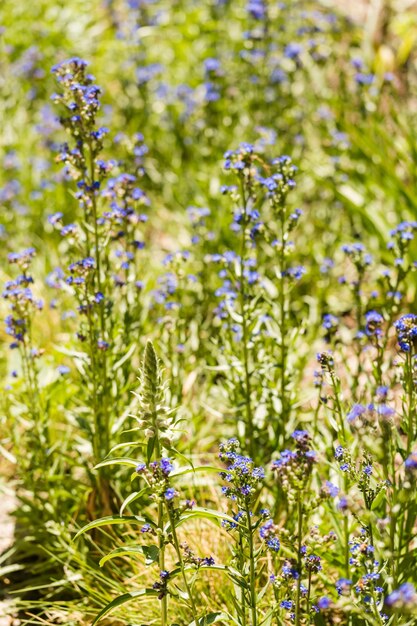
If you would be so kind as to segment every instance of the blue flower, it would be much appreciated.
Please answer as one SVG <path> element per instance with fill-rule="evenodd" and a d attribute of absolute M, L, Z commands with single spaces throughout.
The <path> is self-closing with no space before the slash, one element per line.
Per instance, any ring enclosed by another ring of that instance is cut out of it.
<path fill-rule="evenodd" d="M 263 20 L 266 16 L 266 6 L 264 0 L 248 0 L 247 7 L 248 12 L 251 17 L 257 20 Z"/>
<path fill-rule="evenodd" d="M 387 596 L 385 600 L 385 604 L 390 607 L 395 608 L 408 608 L 413 607 L 417 605 L 417 596 L 415 588 L 413 584 L 409 583 L 403 583 L 400 587 Z"/>
<path fill-rule="evenodd" d="M 382 333 L 382 325 L 384 321 L 383 316 L 379 313 L 373 310 L 367 312 L 365 316 L 365 324 L 366 322 L 365 330 L 367 335 L 371 337 L 376 336 L 374 337 L 379 337 Z"/>
<path fill-rule="evenodd" d="M 307 431 L 303 430 L 295 430 L 292 434 L 291 436 L 297 441 L 301 441 L 309 438 L 309 434 Z"/>
<path fill-rule="evenodd" d="M 407 458 L 405 462 L 405 465 L 406 469 L 410 471 L 417 470 L 417 451 L 413 451 Z"/>
<path fill-rule="evenodd" d="M 379 400 L 385 400 L 387 397 L 389 390 L 389 388 L 390 387 L 382 385 L 384 386 L 378 386 L 376 392 L 376 394 Z"/>
<path fill-rule="evenodd" d="M 410 352 L 416 340 L 417 336 L 417 315 L 411 314 L 407 314 L 398 319 L 394 325 L 397 333 L 398 341 L 401 351 L 406 352 Z"/>
<path fill-rule="evenodd" d="M 290 600 L 284 600 L 280 602 L 280 607 L 286 609 L 291 609 L 293 605 L 293 602 Z"/>
<path fill-rule="evenodd" d="M 141 533 L 146 533 L 151 531 L 151 527 L 149 523 L 147 523 L 143 525 L 140 530 Z"/>
<path fill-rule="evenodd" d="M 47 219 L 50 224 L 55 225 L 61 221 L 63 216 L 63 213 L 61 212 L 56 212 L 56 213 L 49 215 Z"/>
<path fill-rule="evenodd" d="M 334 498 L 339 494 L 340 490 L 338 487 L 329 481 L 327 481 L 326 480 L 324 489 L 327 491 L 330 497 Z"/>
<path fill-rule="evenodd" d="M 163 475 L 168 476 L 171 472 L 173 469 L 173 465 L 170 458 L 163 458 L 159 461 L 159 465 Z"/>
<path fill-rule="evenodd" d="M 339 322 L 339 318 L 331 314 L 326 314 L 323 316 L 323 320 L 322 325 L 323 329 L 329 332 L 334 332 L 337 330 Z"/>
<path fill-rule="evenodd" d="M 349 504 L 346 496 L 341 496 L 339 501 L 337 505 L 337 509 L 342 512 L 344 512 L 348 510 L 349 506 Z"/>
<path fill-rule="evenodd" d="M 343 594 L 349 593 L 351 585 L 352 585 L 352 580 L 345 578 L 340 578 L 337 582 L 336 584 L 336 588 L 339 595 L 345 595 Z"/>
<path fill-rule="evenodd" d="M 176 492 L 174 488 L 170 487 L 164 493 L 165 499 L 169 501 L 173 499 L 176 495 Z"/>
<path fill-rule="evenodd" d="M 278 552 L 280 548 L 280 542 L 278 538 L 276 537 L 269 537 L 266 541 L 266 546 L 267 544 L 268 548 L 274 552 Z"/>
<path fill-rule="evenodd" d="M 262 526 L 261 526 L 259 530 L 259 534 L 261 539 L 265 539 L 269 532 L 274 528 L 274 524 L 272 519 L 270 519 L 266 521 L 266 523 Z"/>
<path fill-rule="evenodd" d="M 284 56 L 291 59 L 297 59 L 300 54 L 302 51 L 302 47 L 300 44 L 294 43 L 290 43 L 288 44 L 287 44 L 284 50 Z"/>
<path fill-rule="evenodd" d="M 320 610 L 324 610 L 328 609 L 331 605 L 331 601 L 328 597 L 324 596 L 320 598 L 319 598 L 317 602 L 317 606 Z"/>
<path fill-rule="evenodd" d="M 350 423 L 354 422 L 357 418 L 361 417 L 365 412 L 366 414 L 366 408 L 364 405 L 360 404 L 355 404 L 351 409 L 347 415 L 347 419 L 349 423 Z"/>
<path fill-rule="evenodd" d="M 372 84 L 374 84 L 373 83 L 375 79 L 375 75 L 373 74 L 366 74 L 362 72 L 359 72 L 355 74 L 355 81 L 360 85 L 368 86 Z"/>

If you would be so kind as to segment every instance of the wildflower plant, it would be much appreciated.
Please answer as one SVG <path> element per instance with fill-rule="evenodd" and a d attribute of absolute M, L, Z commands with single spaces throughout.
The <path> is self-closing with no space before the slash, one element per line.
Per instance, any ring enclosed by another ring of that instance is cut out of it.
<path fill-rule="evenodd" d="M 33 259 L 36 253 L 35 248 L 28 248 L 22 251 L 10 253 L 8 257 L 9 264 L 18 268 L 19 274 L 13 279 L 7 281 L 1 296 L 6 301 L 9 311 L 5 319 L 6 333 L 11 339 L 9 347 L 19 353 L 21 372 L 14 370 L 14 377 L 21 376 L 24 382 L 29 419 L 33 425 L 33 429 L 27 429 L 27 435 L 36 452 L 29 460 L 35 462 L 35 467 L 30 468 L 31 472 L 38 470 L 43 471 L 43 467 L 46 462 L 45 455 L 50 444 L 49 429 L 45 413 L 43 409 L 43 400 L 39 383 L 39 374 L 38 361 L 44 351 L 36 346 L 33 334 L 33 324 L 35 315 L 43 309 L 43 301 L 37 297 L 34 291 L 34 279 L 30 272 Z"/>
<path fill-rule="evenodd" d="M 64 164 L 67 176 L 76 182 L 76 197 L 83 216 L 79 223 L 66 223 L 62 212 L 49 215 L 49 222 L 66 242 L 65 249 L 67 258 L 72 261 L 60 275 L 58 287 L 63 283 L 77 303 L 80 323 L 77 332 L 77 339 L 87 348 L 78 364 L 89 395 L 93 418 L 91 428 L 93 458 L 97 464 L 111 449 L 111 434 L 114 414 L 111 408 L 111 397 L 117 403 L 120 394 L 115 390 L 124 388 L 130 376 L 130 369 L 126 367 L 125 354 L 132 354 L 132 334 L 140 329 L 141 308 L 140 296 L 143 285 L 138 279 L 139 266 L 137 255 L 145 246 L 138 229 L 148 218 L 141 210 L 148 204 L 147 196 L 137 185 L 137 168 L 134 174 L 123 172 L 113 159 L 105 160 L 102 155 L 104 140 L 109 130 L 97 121 L 101 105 L 101 88 L 94 83 L 94 78 L 87 70 L 87 62 L 78 58 L 71 58 L 52 68 L 61 91 L 53 96 L 53 100 L 64 112 L 59 121 L 70 136 L 70 142 L 63 145 L 57 159 Z M 107 491 L 107 507 L 113 508 L 111 488 L 107 486 L 97 490 L 103 495 Z M 108 485 L 110 479 L 105 475 L 107 470 L 103 467 L 101 479 Z M 135 145 L 136 150 L 141 147 L 139 138 Z M 116 365 L 116 379 L 112 376 Z"/>
<path fill-rule="evenodd" d="M 126 555 L 140 554 L 145 556 L 147 565 L 156 565 L 159 569 L 158 577 L 151 587 L 128 593 L 113 600 L 97 616 L 95 622 L 101 619 L 116 607 L 137 597 L 156 597 L 160 602 L 160 620 L 164 626 L 169 623 L 168 602 L 169 596 L 184 603 L 192 623 L 199 624 L 200 617 L 194 589 L 195 580 L 201 569 L 216 567 L 213 557 L 197 557 L 186 543 L 180 541 L 177 528 L 190 519 L 201 517 L 212 519 L 228 517 L 197 507 L 192 499 L 180 500 L 181 495 L 176 485 L 176 478 L 198 471 L 197 467 L 174 468 L 174 457 L 165 456 L 168 450 L 175 455 L 176 451 L 172 447 L 173 430 L 175 423 L 173 413 L 167 409 L 164 403 L 166 388 L 162 382 L 161 368 L 152 343 L 148 341 L 145 352 L 141 372 L 141 387 L 138 395 L 140 416 L 138 431 L 144 434 L 146 460 L 138 462 L 134 459 L 125 457 L 106 459 L 97 466 L 123 465 L 135 467 L 132 479 L 138 478 L 145 483 L 141 489 L 128 495 L 121 506 L 120 515 L 109 516 L 93 521 L 79 531 L 78 536 L 97 527 L 116 524 L 129 524 L 140 525 L 140 535 L 146 539 L 151 538 L 155 543 L 117 547 L 100 561 L 101 565 L 114 558 Z M 149 498 L 152 503 L 152 513 L 144 515 L 122 515 L 127 507 L 131 508 L 135 501 L 143 502 Z M 167 563 L 169 548 L 175 556 L 176 562 L 169 570 Z M 177 587 L 177 577 L 182 579 L 183 591 Z M 178 460 L 183 457 L 177 453 Z"/>
<path fill-rule="evenodd" d="M 239 574 L 233 577 L 236 584 L 239 589 L 239 594 L 233 598 L 239 624 L 245 624 L 249 614 L 250 623 L 255 625 L 259 623 L 258 595 L 256 582 L 259 575 L 260 559 L 267 550 L 274 556 L 280 550 L 280 542 L 278 536 L 278 528 L 275 526 L 268 510 L 264 509 L 255 512 L 254 508 L 257 503 L 259 490 L 266 473 L 262 467 L 257 467 L 251 458 L 240 454 L 240 445 L 237 439 L 233 438 L 220 446 L 220 459 L 227 464 L 226 469 L 220 473 L 221 478 L 226 482 L 226 486 L 222 487 L 222 493 L 233 502 L 233 521 L 223 520 L 223 525 L 236 541 L 232 551 L 233 559 L 232 563 L 234 568 Z"/>
<path fill-rule="evenodd" d="M 225 154 L 225 169 L 232 174 L 237 184 L 225 185 L 221 190 L 232 199 L 235 207 L 230 227 L 234 236 L 234 248 L 212 256 L 213 261 L 220 266 L 219 275 L 223 282 L 216 292 L 219 302 L 216 313 L 223 328 L 222 339 L 230 359 L 229 367 L 233 369 L 233 392 L 236 404 L 241 407 L 240 427 L 247 452 L 256 458 L 255 441 L 258 436 L 271 449 L 286 436 L 284 425 L 290 420 L 293 390 L 290 373 L 290 324 L 292 324 L 291 296 L 294 286 L 303 276 L 305 269 L 291 261 L 294 244 L 289 238 L 301 216 L 301 210 L 290 210 L 287 205 L 287 196 L 295 186 L 294 177 L 296 169 L 288 156 L 267 160 L 256 146 L 244 142 L 237 150 Z M 258 395 L 260 377 L 268 382 L 263 387 L 264 395 Z"/>

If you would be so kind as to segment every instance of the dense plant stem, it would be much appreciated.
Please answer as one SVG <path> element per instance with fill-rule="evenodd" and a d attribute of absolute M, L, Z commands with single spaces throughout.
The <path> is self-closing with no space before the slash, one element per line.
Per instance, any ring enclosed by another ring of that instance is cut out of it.
<path fill-rule="evenodd" d="M 296 593 L 295 620 L 295 625 L 300 626 L 301 622 L 301 590 L 302 568 L 302 554 L 301 550 L 302 546 L 303 528 L 303 507 L 301 499 L 301 493 L 298 493 L 297 498 L 297 516 L 298 520 L 297 533 L 297 570 L 298 574 L 297 583 Z"/>
<path fill-rule="evenodd" d="M 286 308 L 285 285 L 285 241 L 286 237 L 285 230 L 285 214 L 284 207 L 280 207 L 280 227 L 281 245 L 279 258 L 280 284 L 279 299 L 280 321 L 280 385 L 281 407 L 281 418 L 276 429 L 276 442 L 278 445 L 283 423 L 286 424 L 289 416 L 289 406 L 286 395 L 287 391 L 287 358 L 286 335 Z"/>
<path fill-rule="evenodd" d="M 159 535 L 158 539 L 159 557 L 159 565 L 160 571 L 165 571 L 165 547 L 164 528 L 165 524 L 164 515 L 164 506 L 161 500 L 158 504 L 158 522 Z M 168 596 L 164 595 L 161 600 L 161 626 L 167 626 L 168 622 Z M 159 459 L 161 455 L 161 448 L 158 435 L 156 436 L 155 447 L 156 457 Z M 153 419 L 156 420 L 155 409 L 154 407 L 154 412 Z"/>
<path fill-rule="evenodd" d="M 97 292 L 102 292 L 101 262 L 100 247 L 100 239 L 98 229 L 98 220 L 97 201 L 95 187 L 96 182 L 95 171 L 94 154 L 91 139 L 88 144 L 89 148 L 89 168 L 90 186 L 92 190 L 91 195 L 92 214 L 94 235 L 94 246 L 96 266 L 97 288 Z M 108 381 L 107 380 L 107 361 L 106 352 L 103 350 L 102 359 L 102 391 L 100 395 L 100 402 L 101 406 L 98 410 L 102 415 L 104 419 L 99 419 L 99 437 L 101 450 L 100 451 L 102 458 L 106 455 L 108 451 L 110 438 L 109 429 L 109 414 L 107 404 Z M 100 329 L 103 341 L 106 336 L 105 319 L 103 306 L 100 303 Z"/>
<path fill-rule="evenodd" d="M 158 527 L 160 531 L 158 542 L 159 552 L 159 565 L 160 571 L 165 571 L 165 544 L 163 531 L 164 525 L 164 514 L 163 516 L 164 509 L 163 505 L 160 501 L 158 504 Z M 164 595 L 161 600 L 161 626 L 167 626 L 168 620 L 168 596 Z"/>
<path fill-rule="evenodd" d="M 247 622 L 246 617 L 246 603 L 245 590 L 241 587 L 241 598 L 240 596 L 241 604 L 241 615 L 242 617 L 241 626 L 246 626 Z M 242 534 L 239 534 L 239 552 L 240 568 L 242 572 L 244 565 L 244 556 L 243 539 Z"/>
<path fill-rule="evenodd" d="M 183 557 L 181 549 L 176 531 L 175 522 L 169 502 L 166 502 L 166 507 L 171 526 L 171 529 L 174 546 L 178 559 L 180 565 L 182 578 L 185 586 L 190 603 L 191 607 L 192 616 L 196 626 L 198 626 L 198 616 L 196 607 L 192 591 L 187 578 L 185 571 L 185 567 Z"/>
<path fill-rule="evenodd" d="M 248 505 L 246 508 L 246 515 L 248 536 L 249 552 L 249 571 L 250 597 L 251 619 L 251 626 L 257 626 L 257 606 L 256 583 L 256 567 L 254 553 L 253 532 L 251 520 L 251 513 Z"/>
<path fill-rule="evenodd" d="M 246 314 L 246 286 L 244 273 L 246 254 L 246 228 L 243 223 L 241 231 L 242 232 L 240 258 L 239 279 L 240 310 L 242 321 L 243 367 L 244 365 L 244 396 L 246 419 L 245 438 L 250 456 L 254 457 L 254 437 L 253 416 L 251 402 L 252 389 L 251 388 L 251 378 L 249 366 L 248 335 L 248 322 Z M 246 199 L 244 187 L 242 182 L 242 193 L 244 210 L 246 213 Z"/>

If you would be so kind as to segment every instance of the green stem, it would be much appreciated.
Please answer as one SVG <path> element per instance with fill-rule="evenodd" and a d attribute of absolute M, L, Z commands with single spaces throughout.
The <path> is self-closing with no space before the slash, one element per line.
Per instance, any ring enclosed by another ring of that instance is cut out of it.
<path fill-rule="evenodd" d="M 340 386 L 338 381 L 335 376 L 334 372 L 330 369 L 330 376 L 334 393 L 334 400 L 335 404 L 336 412 L 339 418 L 339 422 L 343 440 L 342 444 L 346 444 L 346 433 L 342 409 L 339 396 Z"/>
<path fill-rule="evenodd" d="M 245 592 L 243 588 L 241 588 L 241 604 L 242 618 L 241 625 L 246 626 L 246 605 Z M 244 565 L 244 559 L 243 554 L 244 556 L 243 539 L 241 532 L 239 535 L 239 555 L 240 571 L 243 571 Z"/>
<path fill-rule="evenodd" d="M 239 279 L 240 311 L 242 319 L 242 333 L 243 355 L 244 377 L 244 387 L 246 422 L 245 437 L 250 456 L 254 457 L 254 435 L 253 418 L 251 402 L 251 397 L 252 393 L 249 366 L 248 335 L 248 328 L 246 314 L 246 287 L 244 273 L 244 265 L 246 257 L 246 229 L 245 222 L 242 226 L 242 232 L 240 258 L 240 274 Z M 243 208 L 246 217 L 246 199 L 243 182 L 242 183 L 242 190 Z"/>
<path fill-rule="evenodd" d="M 249 547 L 250 587 L 251 616 L 251 626 L 257 626 L 257 608 L 256 585 L 256 572 L 254 552 L 253 533 L 250 512 L 249 505 L 246 505 L 246 515 L 247 521 L 248 539 Z"/>
<path fill-rule="evenodd" d="M 194 600 L 191 588 L 187 579 L 185 571 L 183 558 L 176 531 L 175 525 L 175 521 L 173 517 L 171 508 L 170 503 L 166 501 L 166 507 L 171 526 L 172 537 L 175 549 L 179 562 L 182 576 L 185 587 L 190 601 L 191 609 L 195 626 L 198 626 L 199 623 L 196 606 Z"/>
<path fill-rule="evenodd" d="M 410 454 L 413 441 L 414 441 L 414 426 L 413 422 L 414 394 L 413 371 L 413 365 L 412 360 L 413 358 L 411 350 L 407 354 L 407 364 L 406 371 L 407 381 L 408 407 L 408 422 L 407 445 L 407 456 Z"/>
<path fill-rule="evenodd" d="M 276 439 L 278 444 L 281 428 L 281 424 L 286 424 L 289 416 L 289 408 L 286 395 L 287 387 L 286 371 L 287 367 L 286 332 L 286 309 L 285 286 L 285 214 L 284 207 L 282 207 L 280 213 L 281 247 L 279 261 L 279 268 L 281 279 L 280 291 L 279 295 L 280 323 L 280 384 L 281 406 L 281 421 L 277 425 Z"/>
<path fill-rule="evenodd" d="M 307 614 L 309 617 L 310 613 L 310 605 L 311 587 L 311 581 L 312 573 L 310 569 L 308 576 L 308 581 L 307 600 Z"/>
<path fill-rule="evenodd" d="M 100 241 L 98 229 L 98 217 L 96 193 L 94 187 L 96 182 L 95 173 L 95 169 L 94 154 L 91 139 L 88 144 L 89 150 L 89 181 L 91 189 L 90 197 L 91 201 L 94 236 L 94 240 L 97 286 L 97 291 L 102 293 L 101 270 Z M 108 387 L 107 372 L 107 360 L 106 353 L 104 350 L 102 358 L 102 386 L 99 411 L 103 415 L 103 419 L 100 425 L 99 435 L 101 451 L 100 452 L 102 458 L 107 454 L 109 446 L 110 438 L 109 412 L 107 406 Z M 100 303 L 100 329 L 103 341 L 106 339 L 106 334 L 104 308 Z"/>
<path fill-rule="evenodd" d="M 164 528 L 165 524 L 163 503 L 159 501 L 158 508 L 158 527 L 160 531 L 159 540 L 159 567 L 161 571 L 165 569 L 165 551 Z M 168 597 L 166 594 L 161 601 L 161 626 L 167 626 L 168 622 Z M 159 459 L 161 455 L 161 449 L 158 434 L 156 430 L 156 437 L 155 446 L 156 458 Z M 153 416 L 155 422 L 156 417 L 155 413 Z"/>
<path fill-rule="evenodd" d="M 344 544 L 345 551 L 344 555 L 345 563 L 345 572 L 346 578 L 349 578 L 349 561 L 350 557 L 349 544 L 349 522 L 348 517 L 346 512 L 344 516 L 343 529 L 344 527 L 345 545 Z"/>
<path fill-rule="evenodd" d="M 161 532 L 159 536 L 159 565 L 160 571 L 165 570 L 165 544 L 163 531 L 164 525 L 163 504 L 160 502 L 158 505 L 158 527 Z M 165 594 L 161 601 L 161 626 L 167 626 L 168 620 L 168 596 Z"/>
<path fill-rule="evenodd" d="M 295 624 L 295 626 L 300 626 L 301 622 L 300 608 L 301 600 L 301 590 L 302 568 L 302 556 L 301 552 L 302 544 L 303 515 L 303 511 L 301 498 L 301 494 L 298 492 L 297 501 L 298 527 L 297 532 L 297 568 L 298 574 L 296 594 Z"/>

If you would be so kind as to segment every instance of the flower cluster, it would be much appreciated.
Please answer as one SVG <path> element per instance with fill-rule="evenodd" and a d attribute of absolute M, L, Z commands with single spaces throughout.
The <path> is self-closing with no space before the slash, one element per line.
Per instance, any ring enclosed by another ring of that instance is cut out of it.
<path fill-rule="evenodd" d="M 292 490 L 300 491 L 304 489 L 311 474 L 314 465 L 317 460 L 317 453 L 311 447 L 311 438 L 308 432 L 303 430 L 297 430 L 291 435 L 295 442 L 295 450 L 286 449 L 281 452 L 279 458 L 272 462 L 272 468 L 277 474 L 279 480 L 284 490 L 288 492 L 288 497 L 293 497 Z"/>
<path fill-rule="evenodd" d="M 171 485 L 169 477 L 174 468 L 170 458 L 165 457 L 163 458 L 152 462 L 148 465 L 143 462 L 138 463 L 136 469 L 136 473 L 144 478 L 148 484 L 152 487 L 154 497 L 164 499 L 168 502 L 172 501 L 178 494 L 176 490 Z"/>
<path fill-rule="evenodd" d="M 269 199 L 275 208 L 282 207 L 288 194 L 296 185 L 294 178 L 297 169 L 289 156 L 281 156 L 273 159 L 266 163 L 257 148 L 252 144 L 242 142 L 237 149 L 225 152 L 224 168 L 234 172 L 244 181 L 250 198 L 255 201 L 259 194 Z M 290 218 L 295 224 L 302 213 L 296 212 Z M 256 219 L 258 213 L 249 212 L 247 219 Z M 236 196 L 236 188 L 230 189 L 232 196 Z"/>
<path fill-rule="evenodd" d="M 260 525 L 259 534 L 260 538 L 264 541 L 267 548 L 272 552 L 278 552 L 280 548 L 280 541 L 278 536 L 279 532 L 278 526 L 273 522 L 272 518 L 268 518 L 266 522 L 261 526 Z"/>
<path fill-rule="evenodd" d="M 204 557 L 200 557 L 196 556 L 187 543 L 183 542 L 180 547 L 182 548 L 184 555 L 184 562 L 195 566 L 198 568 L 205 566 L 208 567 L 215 565 L 215 560 L 212 556 Z"/>
<path fill-rule="evenodd" d="M 332 314 L 326 314 L 323 316 L 322 327 L 325 332 L 325 342 L 330 343 L 336 334 L 338 330 L 339 326 L 339 318 Z"/>
<path fill-rule="evenodd" d="M 166 570 L 161 570 L 159 576 L 159 580 L 152 584 L 152 589 L 158 592 L 158 599 L 161 600 L 168 594 L 168 588 L 167 588 L 170 576 L 170 572 Z"/>
<path fill-rule="evenodd" d="M 403 610 L 407 611 L 413 609 L 417 607 L 417 594 L 414 585 L 410 583 L 404 583 L 398 588 L 393 591 L 386 597 L 385 602 L 386 605 L 394 610 Z"/>
<path fill-rule="evenodd" d="M 417 337 L 417 315 L 411 314 L 404 315 L 395 322 L 395 329 L 397 333 L 398 343 L 401 351 L 406 353 L 414 351 Z"/>
<path fill-rule="evenodd" d="M 219 459 L 228 464 L 226 471 L 220 472 L 221 478 L 227 482 L 228 486 L 223 487 L 222 491 L 224 495 L 237 503 L 241 508 L 246 508 L 248 504 L 252 501 L 260 484 L 265 477 L 265 470 L 261 467 L 256 467 L 252 458 L 239 454 L 240 444 L 235 437 L 220 445 Z"/>
<path fill-rule="evenodd" d="M 31 357 L 39 356 L 39 352 L 31 346 L 31 338 L 29 337 L 33 314 L 37 311 L 43 309 L 43 302 L 34 296 L 31 286 L 34 281 L 27 271 L 30 267 L 32 260 L 35 255 L 35 250 L 31 248 L 23 251 L 9 254 L 8 259 L 10 264 L 17 265 L 22 273 L 15 279 L 6 282 L 2 296 L 9 304 L 11 312 L 6 318 L 6 332 L 12 339 L 10 346 L 11 349 L 22 347 L 26 350 L 31 350 Z"/>

